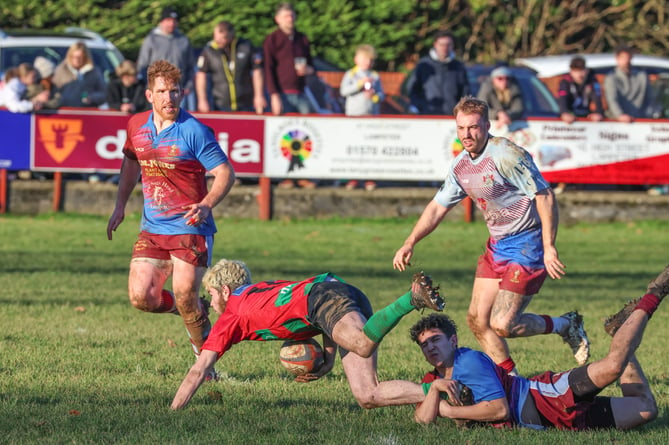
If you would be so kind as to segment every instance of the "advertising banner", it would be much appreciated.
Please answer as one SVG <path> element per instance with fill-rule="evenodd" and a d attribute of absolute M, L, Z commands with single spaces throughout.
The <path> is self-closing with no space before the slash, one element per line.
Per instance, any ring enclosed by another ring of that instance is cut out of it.
<path fill-rule="evenodd" d="M 266 176 L 275 178 L 356 179 L 412 181 L 442 181 L 452 160 L 462 148 L 456 136 L 456 126 L 452 117 L 434 118 L 407 116 L 364 117 L 324 116 L 259 116 L 243 113 L 208 113 L 196 115 L 215 135 L 239 176 Z M 643 120 L 628 124 L 610 121 L 597 123 L 584 121 L 566 124 L 556 119 L 534 119 L 515 123 L 513 129 L 492 127 L 491 134 L 508 137 L 529 151 L 548 182 L 607 184 L 669 184 L 669 120 Z M 117 173 L 120 168 L 128 116 L 120 112 L 74 109 L 64 109 L 53 113 L 19 114 L 0 110 L 0 128 L 3 132 L 3 142 L 0 146 L 0 168 L 20 170 Z"/>
<path fill-rule="evenodd" d="M 459 144 L 455 143 L 455 126 L 452 119 L 378 118 L 314 117 L 305 118 L 295 117 L 267 117 L 265 132 L 265 175 L 270 177 L 287 178 L 294 177 L 298 178 L 400 180 L 442 180 Z"/>
<path fill-rule="evenodd" d="M 89 172 L 118 173 L 123 157 L 122 149 L 127 136 L 126 127 L 129 117 L 124 113 L 99 111 L 89 112 L 81 110 L 63 110 L 55 114 L 35 114 L 35 136 L 34 153 L 32 169 L 38 171 Z M 211 114 L 200 120 L 213 131 L 221 146 L 228 155 L 238 175 L 260 175 L 262 171 L 262 152 L 261 148 L 264 123 L 262 119 L 237 118 Z"/>
<path fill-rule="evenodd" d="M 525 148 L 532 154 L 540 170 L 548 181 L 555 182 L 595 184 L 669 184 L 669 121 L 639 121 L 629 124 L 614 122 L 576 122 L 570 125 L 557 121 L 527 121 L 523 127 L 510 132 L 492 129 L 495 134 L 504 135 Z"/>
<path fill-rule="evenodd" d="M 0 144 L 0 169 L 17 170 L 30 170 L 30 159 L 31 115 L 23 113 L 15 113 L 4 110 L 0 110 L 0 138 L 2 142 Z"/>

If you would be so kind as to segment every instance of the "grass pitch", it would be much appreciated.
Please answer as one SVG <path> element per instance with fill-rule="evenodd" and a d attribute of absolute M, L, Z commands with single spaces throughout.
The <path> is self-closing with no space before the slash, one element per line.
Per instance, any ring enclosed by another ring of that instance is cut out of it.
<path fill-rule="evenodd" d="M 660 409 L 658 420 L 633 432 L 535 432 L 527 430 L 458 429 L 446 418 L 434 425 L 420 426 L 412 422 L 413 407 L 392 407 L 366 411 L 358 407 L 349 390 L 339 361 L 330 375 L 310 384 L 296 384 L 278 361 L 279 342 L 245 342 L 236 346 L 218 363 L 221 381 L 203 385 L 184 412 L 171 412 L 168 407 L 177 388 L 193 361 L 184 327 L 176 316 L 141 313 L 127 302 L 127 274 L 130 251 L 138 229 L 138 216 L 129 216 L 110 242 L 105 238 L 106 218 L 55 214 L 37 217 L 3 216 L 0 221 L 0 443 L 81 444 L 191 444 L 210 443 L 293 444 L 309 443 L 402 444 L 463 443 L 476 444 L 669 443 L 668 417 L 669 383 L 667 368 L 669 309 L 662 305 L 649 324 L 638 357 L 652 383 Z M 281 278 L 299 279 L 330 270 L 366 292 L 376 309 L 386 305 L 409 288 L 411 274 L 393 271 L 390 260 L 416 220 L 322 220 L 266 222 L 228 219 L 219 221 L 214 256 L 246 260 L 257 280 Z M 548 280 L 529 308 L 531 312 L 558 315 L 577 308 L 584 316 L 595 359 L 604 356 L 610 343 L 600 324 L 604 317 L 618 310 L 626 299 L 641 295 L 646 285 L 668 262 L 668 222 L 644 223 L 561 226 L 557 245 L 569 275 L 558 281 Z M 460 326 L 460 345 L 478 346 L 466 326 L 465 315 L 477 256 L 481 253 L 488 233 L 483 223 L 446 222 L 416 248 L 412 271 L 423 269 L 440 284 L 447 303 L 446 310 Z M 428 368 L 417 346 L 409 340 L 408 329 L 421 315 L 412 312 L 384 340 L 379 353 L 379 378 L 419 381 Z M 510 340 L 510 347 L 521 372 L 528 375 L 548 369 L 563 370 L 575 365 L 568 348 L 556 335 Z M 610 387 L 605 394 L 619 395 L 617 387 Z"/>

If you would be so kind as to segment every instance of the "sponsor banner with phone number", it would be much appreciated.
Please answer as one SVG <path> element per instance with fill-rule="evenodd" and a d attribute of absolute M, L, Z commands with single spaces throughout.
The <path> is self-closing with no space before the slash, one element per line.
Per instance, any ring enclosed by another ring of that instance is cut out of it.
<path fill-rule="evenodd" d="M 210 113 L 195 115 L 213 131 L 222 147 L 228 154 L 237 173 L 242 176 L 297 177 L 331 179 L 362 179 L 410 181 L 441 181 L 452 159 L 462 148 L 457 139 L 454 119 L 448 118 L 387 117 L 381 118 L 355 118 L 327 116 L 281 117 L 240 114 Z M 643 121 L 626 124 L 615 122 L 578 122 L 568 125 L 558 120 L 531 120 L 517 123 L 512 129 L 491 127 L 492 134 L 509 137 L 531 153 L 545 177 L 551 182 L 610 184 L 669 184 L 669 120 Z M 128 116 L 121 113 L 70 109 L 51 114 L 15 114 L 0 110 L 0 129 L 4 130 L 5 139 L 0 149 L 0 168 L 51 171 L 116 173 L 120 167 Z"/>

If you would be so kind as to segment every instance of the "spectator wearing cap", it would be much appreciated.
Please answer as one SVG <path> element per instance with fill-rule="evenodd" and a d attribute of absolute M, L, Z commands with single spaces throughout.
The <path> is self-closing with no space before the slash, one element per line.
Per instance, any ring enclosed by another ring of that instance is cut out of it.
<path fill-rule="evenodd" d="M 409 110 L 413 113 L 418 113 L 426 115 L 452 115 L 454 107 L 461 98 L 469 94 L 469 83 L 467 77 L 467 72 L 464 64 L 456 59 L 454 38 L 449 32 L 442 30 L 435 34 L 432 47 L 428 55 L 421 58 L 418 62 L 415 69 L 409 78 L 407 88 L 410 101 Z"/>
<path fill-rule="evenodd" d="M 148 110 L 150 107 L 145 94 L 146 86 L 144 82 L 138 79 L 136 66 L 135 63 L 129 60 L 125 60 L 115 69 L 115 78 L 111 79 L 107 87 L 107 102 L 110 109 L 119 110 L 130 114 Z"/>
<path fill-rule="evenodd" d="M 525 111 L 521 90 L 510 69 L 505 66 L 499 66 L 491 72 L 490 77 L 483 82 L 477 95 L 477 98 L 488 103 L 489 107 L 490 119 L 496 121 L 496 127 L 499 128 L 510 125 L 514 121 L 523 119 Z"/>
<path fill-rule="evenodd" d="M 615 52 L 616 68 L 610 73 L 606 75 L 604 82 L 604 88 L 609 117 L 616 119 L 621 122 L 630 122 L 638 118 L 654 118 L 656 107 L 649 78 L 646 72 L 640 69 L 632 67 L 633 50 L 627 46 L 619 46 Z"/>
<path fill-rule="evenodd" d="M 570 70 L 560 81 L 558 92 L 558 101 L 562 120 L 567 123 L 572 123 L 578 118 L 587 118 L 593 121 L 601 121 L 603 118 L 603 109 L 601 97 L 601 88 L 596 78 L 592 72 L 586 68 L 586 63 L 584 58 L 580 56 L 576 56 L 571 59 L 569 66 Z"/>
<path fill-rule="evenodd" d="M 187 101 L 186 106 L 189 110 L 194 108 L 194 97 L 194 89 L 195 57 L 190 41 L 178 28 L 179 15 L 173 7 L 166 7 L 162 10 L 158 25 L 145 38 L 142 43 L 137 61 L 138 75 L 141 79 L 146 79 L 146 72 L 149 65 L 158 60 L 166 60 L 179 68 L 182 74 L 182 82 L 183 94 Z"/>
<path fill-rule="evenodd" d="M 39 76 L 38 82 L 28 85 L 27 86 L 26 99 L 32 99 L 39 96 L 42 92 L 47 91 L 48 99 L 42 103 L 42 109 L 57 109 L 61 104 L 61 94 L 55 90 L 52 83 L 52 79 L 55 71 L 55 64 L 47 58 L 42 56 L 39 56 L 34 60 L 33 65 Z"/>

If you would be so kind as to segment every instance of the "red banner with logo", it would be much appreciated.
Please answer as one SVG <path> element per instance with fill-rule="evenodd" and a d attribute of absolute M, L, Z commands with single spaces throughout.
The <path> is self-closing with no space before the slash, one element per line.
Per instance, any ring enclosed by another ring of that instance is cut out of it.
<path fill-rule="evenodd" d="M 128 120 L 128 115 L 116 112 L 73 110 L 63 110 L 53 114 L 35 114 L 32 169 L 38 171 L 91 172 L 115 173 L 119 171 L 123 157 L 122 149 L 126 139 L 126 127 Z M 227 115 L 212 114 L 200 120 L 213 130 L 222 148 L 228 155 L 237 175 L 262 175 L 262 146 L 264 134 L 264 121 L 260 119 L 238 118 Z"/>

